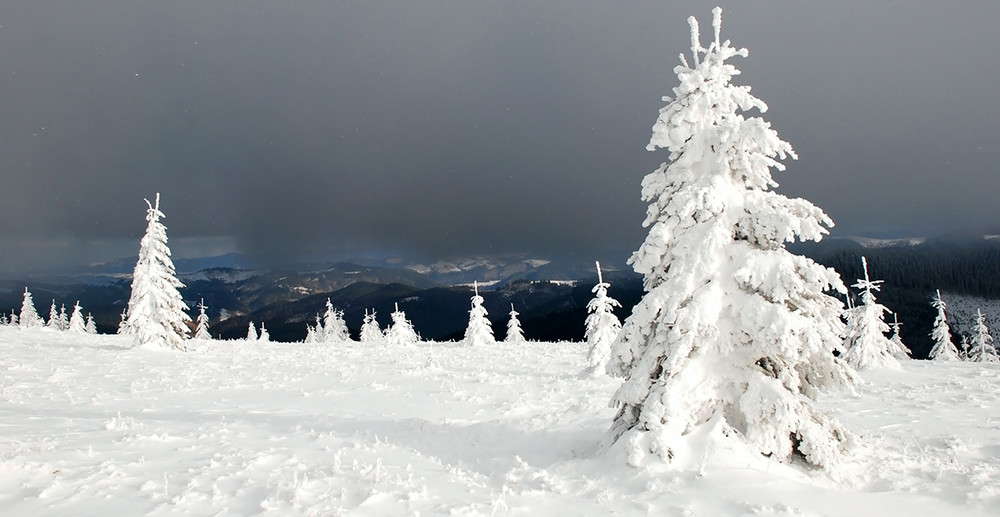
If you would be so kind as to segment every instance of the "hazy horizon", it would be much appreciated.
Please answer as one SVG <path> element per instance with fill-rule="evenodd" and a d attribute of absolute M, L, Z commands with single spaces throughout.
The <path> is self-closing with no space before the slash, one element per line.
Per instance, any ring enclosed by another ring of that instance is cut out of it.
<path fill-rule="evenodd" d="M 174 255 L 236 250 L 275 264 L 312 256 L 353 256 L 390 251 L 428 258 L 516 253 L 628 258 L 646 235 L 640 180 L 668 158 L 666 151 L 645 152 L 653 121 L 677 81 L 672 69 L 690 46 L 686 17 L 694 15 L 708 28 L 714 2 L 597 2 L 584 6 L 565 0 L 535 4 L 485 4 L 462 2 L 389 2 L 283 3 L 223 0 L 206 3 L 145 3 L 99 0 L 76 3 L 11 3 L 0 6 L 0 137 L 0 165 L 6 173 L 0 203 L 0 271 L 26 270 L 134 255 L 145 225 L 143 200 L 160 192 Z M 762 116 L 800 155 L 775 176 L 781 193 L 810 200 L 833 217 L 833 235 L 930 236 L 974 226 L 997 232 L 1000 138 L 995 129 L 1000 112 L 998 57 L 1000 2 L 971 1 L 953 4 L 919 0 L 900 8 L 889 0 L 815 4 L 778 0 L 724 4 L 722 37 L 750 50 L 749 58 L 731 61 L 743 72 L 734 82 L 747 85 L 771 108 Z"/>

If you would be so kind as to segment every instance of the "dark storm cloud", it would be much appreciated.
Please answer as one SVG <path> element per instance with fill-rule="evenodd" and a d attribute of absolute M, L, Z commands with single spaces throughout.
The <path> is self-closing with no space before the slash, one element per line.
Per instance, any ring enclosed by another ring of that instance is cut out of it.
<path fill-rule="evenodd" d="M 537 3 L 475 2 L 25 2 L 0 5 L 0 166 L 4 170 L 0 199 L 0 270 L 19 259 L 11 243 L 56 241 L 68 261 L 76 244 L 137 240 L 144 226 L 142 198 L 161 192 L 172 242 L 236 241 L 238 248 L 277 260 L 324 252 L 360 253 L 381 249 L 420 252 L 430 256 L 518 251 L 628 254 L 642 240 L 644 205 L 639 199 L 639 180 L 667 156 L 643 151 L 661 100 L 676 82 L 671 70 L 688 44 L 686 16 L 694 14 L 708 27 L 712 2 L 596 2 L 565 1 Z M 723 35 L 752 53 L 735 64 L 745 72 L 740 79 L 772 107 L 765 116 L 802 157 L 777 176 L 784 192 L 813 200 L 838 222 L 838 232 L 926 233 L 997 220 L 997 130 L 997 33 L 1000 5 L 993 2 L 855 2 L 803 3 L 788 0 L 725 5 Z"/>

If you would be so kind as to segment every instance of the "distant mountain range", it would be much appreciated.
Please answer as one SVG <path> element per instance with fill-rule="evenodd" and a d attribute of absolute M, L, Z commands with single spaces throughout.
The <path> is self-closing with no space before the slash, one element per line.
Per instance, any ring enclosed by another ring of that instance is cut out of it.
<path fill-rule="evenodd" d="M 597 278 L 592 261 L 561 261 L 525 255 L 482 257 L 424 263 L 393 259 L 303 264 L 285 270 L 255 269 L 250 258 L 235 253 L 216 257 L 176 260 L 177 273 L 186 286 L 181 292 L 192 309 L 202 298 L 208 306 L 213 335 L 226 339 L 244 338 L 249 321 L 266 324 L 273 341 L 299 341 L 305 337 L 306 329 L 324 309 L 327 298 L 341 310 L 356 337 L 365 309 L 375 309 L 379 323 L 385 328 L 394 305 L 398 303 L 425 339 L 460 339 L 467 323 L 472 281 L 478 281 L 497 336 L 503 338 L 511 303 L 518 312 L 527 338 L 539 340 L 582 340 L 586 306 Z M 934 313 L 928 302 L 935 289 L 971 300 L 1000 300 L 1000 236 L 949 235 L 928 239 L 831 238 L 818 243 L 796 244 L 788 247 L 838 271 L 848 286 L 861 276 L 861 256 L 867 257 L 871 277 L 885 281 L 877 299 L 896 313 L 903 325 L 902 337 L 918 357 L 924 357 L 931 346 L 929 335 Z M 0 280 L 0 312 L 18 311 L 24 286 L 31 289 L 40 315 L 47 316 L 51 299 L 71 307 L 77 300 L 95 316 L 100 332 L 114 332 L 127 301 L 134 258 L 23 278 Z M 641 278 L 623 266 L 605 269 L 605 279 L 612 284 L 609 294 L 624 305 L 617 315 L 623 320 L 643 294 Z"/>

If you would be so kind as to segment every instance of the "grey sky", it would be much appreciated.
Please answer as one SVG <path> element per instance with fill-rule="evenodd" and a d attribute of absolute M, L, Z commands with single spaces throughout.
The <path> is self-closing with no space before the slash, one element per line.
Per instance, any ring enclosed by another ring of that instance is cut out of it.
<path fill-rule="evenodd" d="M 143 199 L 161 191 L 170 240 L 190 255 L 235 248 L 276 259 L 323 252 L 349 255 L 386 249 L 436 256 L 517 251 L 627 257 L 645 235 L 638 182 L 667 156 L 643 150 L 663 97 L 677 83 L 671 69 L 689 45 L 686 17 L 693 14 L 708 28 L 714 2 L 650 2 L 286 1 L 139 2 L 129 1 L 5 2 L 0 11 L 0 269 L 133 254 L 145 224 Z M 771 107 L 765 117 L 801 156 L 777 177 L 783 193 L 809 198 L 835 218 L 837 234 L 926 234 L 1000 222 L 1000 130 L 998 1 L 742 1 L 724 5 L 723 37 L 750 49 L 750 58 L 736 61 L 745 83 Z"/>

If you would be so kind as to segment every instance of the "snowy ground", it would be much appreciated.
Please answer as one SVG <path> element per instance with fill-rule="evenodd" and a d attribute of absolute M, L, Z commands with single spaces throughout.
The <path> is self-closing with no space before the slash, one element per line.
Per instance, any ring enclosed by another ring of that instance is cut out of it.
<path fill-rule="evenodd" d="M 470 349 L 430 342 L 400 349 L 321 345 L 197 342 L 197 350 L 186 354 L 129 349 L 122 338 L 0 328 L 0 515 L 362 515 L 660 515 L 711 516 L 997 515 L 1000 511 L 1000 365 L 909 362 L 902 371 L 872 371 L 859 395 L 831 394 L 821 401 L 866 441 L 839 479 L 785 465 L 713 459 L 697 471 L 639 470 L 598 452 L 595 446 L 613 417 L 606 404 L 618 381 L 577 378 L 586 354 L 582 344 L 534 344 Z"/>

